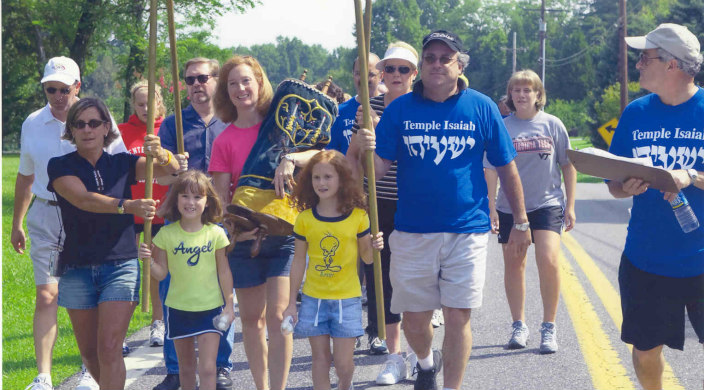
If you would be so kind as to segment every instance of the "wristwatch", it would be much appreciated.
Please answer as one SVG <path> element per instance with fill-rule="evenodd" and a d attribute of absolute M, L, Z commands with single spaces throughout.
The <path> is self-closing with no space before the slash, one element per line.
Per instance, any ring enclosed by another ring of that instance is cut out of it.
<path fill-rule="evenodd" d="M 287 160 L 294 164 L 295 166 L 295 162 L 293 157 L 289 154 L 285 154 L 283 155 L 282 156 L 282 160 Z"/>
<path fill-rule="evenodd" d="M 513 228 L 519 231 L 520 231 L 524 232 L 528 230 L 530 226 L 530 223 L 528 222 L 524 222 L 526 223 L 520 223 L 514 224 Z"/>
<path fill-rule="evenodd" d="M 125 201 L 125 199 L 120 199 L 120 200 L 117 206 L 117 213 L 120 214 L 125 214 L 125 209 L 123 205 Z"/>
<path fill-rule="evenodd" d="M 687 173 L 691 179 L 693 185 L 694 181 L 698 178 L 698 171 L 695 169 L 687 169 Z"/>

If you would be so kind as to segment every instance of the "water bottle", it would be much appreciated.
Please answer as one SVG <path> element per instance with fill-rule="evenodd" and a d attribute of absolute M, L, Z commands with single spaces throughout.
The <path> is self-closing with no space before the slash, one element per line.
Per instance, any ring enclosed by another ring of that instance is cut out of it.
<path fill-rule="evenodd" d="M 294 329 L 293 317 L 291 316 L 287 316 L 287 317 L 283 319 L 283 321 L 281 325 L 281 332 L 283 335 L 287 335 L 292 333 Z"/>
<path fill-rule="evenodd" d="M 228 330 L 230 326 L 229 316 L 228 315 L 223 313 L 223 314 L 218 315 L 213 318 L 213 324 L 215 328 L 219 330 L 224 332 Z"/>
<path fill-rule="evenodd" d="M 698 220 L 687 200 L 686 196 L 681 192 L 679 192 L 673 201 L 669 202 L 673 211 L 683 231 L 686 233 L 696 230 L 700 225 Z"/>

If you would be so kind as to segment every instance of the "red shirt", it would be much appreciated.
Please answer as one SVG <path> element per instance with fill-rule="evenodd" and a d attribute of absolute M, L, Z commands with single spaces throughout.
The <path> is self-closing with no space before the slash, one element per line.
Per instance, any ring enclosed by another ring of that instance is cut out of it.
<path fill-rule="evenodd" d="M 134 113 L 126 123 L 119 124 L 118 127 L 121 133 L 124 142 L 128 152 L 135 155 L 144 156 L 143 150 L 144 138 L 146 135 L 146 124 L 140 121 Z M 167 186 L 156 184 L 156 180 L 154 180 L 153 189 L 153 199 L 164 201 L 169 187 Z M 131 190 L 133 199 L 140 199 L 144 198 L 145 190 L 145 180 L 140 180 L 136 184 L 131 186 Z M 157 118 L 154 124 L 154 134 L 157 135 L 163 118 Z M 163 218 L 156 217 L 152 220 L 152 224 L 164 224 Z M 145 222 L 142 218 L 135 215 L 134 219 L 136 224 L 142 224 Z"/>

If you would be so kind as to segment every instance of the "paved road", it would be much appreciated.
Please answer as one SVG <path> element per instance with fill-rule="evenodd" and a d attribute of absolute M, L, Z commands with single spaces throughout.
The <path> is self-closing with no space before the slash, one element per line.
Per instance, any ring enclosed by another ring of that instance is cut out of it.
<path fill-rule="evenodd" d="M 578 221 L 576 229 L 563 237 L 561 269 L 562 281 L 561 298 L 557 321 L 560 351 L 556 354 L 543 356 L 537 352 L 542 311 L 534 255 L 530 249 L 527 271 L 526 319 L 531 332 L 528 349 L 516 351 L 505 350 L 511 321 L 503 289 L 503 264 L 499 246 L 492 237 L 490 245 L 483 307 L 472 312 L 473 349 L 463 385 L 463 389 L 551 389 L 598 390 L 639 389 L 630 361 L 630 350 L 619 340 L 620 316 L 617 277 L 618 263 L 625 239 L 630 200 L 616 200 L 610 197 L 604 184 L 579 184 L 576 209 Z M 702 390 L 704 377 L 704 353 L 688 323 L 684 352 L 666 350 L 665 354 L 669 376 L 665 388 L 670 389 Z M 130 337 L 129 343 L 135 351 L 128 358 L 128 390 L 149 390 L 163 378 L 165 369 L 160 359 L 161 349 L 146 346 L 147 328 Z M 310 348 L 306 339 L 295 339 L 293 359 L 288 389 L 312 389 Z M 370 356 L 360 350 L 355 353 L 356 370 L 355 381 L 358 389 L 376 387 L 374 380 L 385 357 Z M 232 375 L 236 389 L 254 389 L 241 342 L 241 333 L 237 333 L 235 349 L 232 356 L 235 365 Z M 412 382 L 407 380 L 386 389 L 412 389 Z M 76 380 L 74 376 L 56 389 L 72 390 Z M 442 326 L 436 331 L 435 346 L 440 349 L 443 332 Z M 406 349 L 405 339 L 402 348 Z"/>

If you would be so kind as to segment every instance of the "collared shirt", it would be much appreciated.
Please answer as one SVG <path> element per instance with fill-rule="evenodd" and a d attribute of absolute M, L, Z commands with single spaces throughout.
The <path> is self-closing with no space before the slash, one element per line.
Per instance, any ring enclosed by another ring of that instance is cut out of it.
<path fill-rule="evenodd" d="M 45 200 L 54 200 L 53 194 L 46 189 L 49 183 L 47 171 L 47 166 L 50 159 L 75 151 L 76 147 L 70 142 L 61 138 L 65 131 L 65 123 L 55 118 L 51 112 L 49 103 L 43 108 L 38 110 L 29 115 L 23 123 L 21 133 L 21 145 L 19 173 L 25 176 L 35 175 L 31 190 L 36 196 Z M 119 137 L 105 149 L 108 153 L 113 154 L 127 151 L 122 138 Z M 113 130 L 119 132 L 113 120 Z"/>
<path fill-rule="evenodd" d="M 191 104 L 182 110 L 183 132 L 184 145 L 185 151 L 189 153 L 189 158 L 188 163 L 189 169 L 197 169 L 207 173 L 209 164 L 213 141 L 228 125 L 214 116 L 207 125 Z M 159 134 L 161 140 L 162 146 L 173 153 L 177 153 L 177 145 L 175 116 L 171 115 L 165 119 L 162 123 Z"/>

